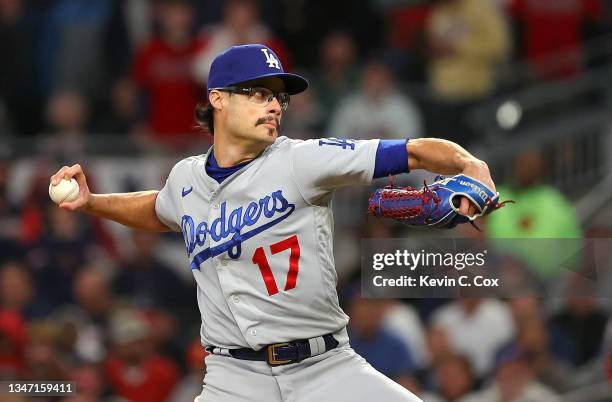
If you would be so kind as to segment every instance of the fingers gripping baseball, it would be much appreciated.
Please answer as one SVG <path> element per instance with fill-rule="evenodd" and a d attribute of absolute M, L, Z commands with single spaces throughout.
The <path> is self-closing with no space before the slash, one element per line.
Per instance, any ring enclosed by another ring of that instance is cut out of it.
<path fill-rule="evenodd" d="M 69 210 L 77 210 L 82 208 L 87 205 L 91 198 L 91 194 L 87 184 L 85 173 L 79 164 L 76 164 L 69 167 L 64 165 L 60 170 L 50 177 L 50 182 L 52 186 L 58 185 L 62 179 L 68 180 L 73 179 L 78 183 L 79 189 L 78 197 L 72 201 L 64 201 L 59 204 L 59 207 Z"/>

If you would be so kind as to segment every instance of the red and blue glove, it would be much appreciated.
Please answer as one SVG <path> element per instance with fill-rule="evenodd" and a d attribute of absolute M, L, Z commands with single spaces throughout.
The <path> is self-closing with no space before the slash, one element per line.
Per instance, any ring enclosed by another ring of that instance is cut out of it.
<path fill-rule="evenodd" d="M 461 174 L 448 178 L 438 176 L 429 187 L 426 183 L 422 189 L 411 187 L 395 187 L 391 185 L 376 190 L 369 199 L 368 213 L 375 216 L 391 218 L 412 227 L 452 228 L 461 223 L 473 222 L 476 218 L 487 214 L 501 207 L 506 203 L 511 201 L 499 202 L 499 193 L 495 193 L 481 182 L 465 175 Z M 463 215 L 459 212 L 460 198 L 465 196 L 476 206 L 477 212 L 471 217 Z"/>

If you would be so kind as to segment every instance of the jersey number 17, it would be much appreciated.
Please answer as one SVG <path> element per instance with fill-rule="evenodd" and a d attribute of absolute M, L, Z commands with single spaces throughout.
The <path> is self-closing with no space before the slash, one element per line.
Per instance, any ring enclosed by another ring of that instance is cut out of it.
<path fill-rule="evenodd" d="M 289 269 L 284 290 L 287 291 L 296 287 L 299 268 L 300 248 L 297 234 L 292 236 L 274 244 L 270 245 L 270 250 L 273 255 L 288 249 L 291 249 L 289 260 Z M 258 247 L 253 255 L 252 260 L 254 264 L 258 265 L 269 295 L 269 297 L 279 292 L 278 287 L 263 247 Z"/>

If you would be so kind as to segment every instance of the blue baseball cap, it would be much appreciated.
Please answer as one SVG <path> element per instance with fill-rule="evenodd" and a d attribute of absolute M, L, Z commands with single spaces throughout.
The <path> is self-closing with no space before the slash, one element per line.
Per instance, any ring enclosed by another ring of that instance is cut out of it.
<path fill-rule="evenodd" d="M 286 91 L 290 94 L 296 94 L 306 90 L 309 84 L 306 79 L 296 74 L 285 73 L 281 63 L 279 59 L 271 49 L 261 44 L 250 44 L 246 45 L 233 46 L 216 56 L 212 63 L 208 78 L 208 91 L 217 88 L 232 86 L 245 82 L 268 77 L 280 77 L 284 82 Z"/>

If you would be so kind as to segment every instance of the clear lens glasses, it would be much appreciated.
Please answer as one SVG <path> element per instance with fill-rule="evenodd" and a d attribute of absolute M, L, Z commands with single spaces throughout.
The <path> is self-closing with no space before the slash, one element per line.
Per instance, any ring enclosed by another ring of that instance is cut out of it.
<path fill-rule="evenodd" d="M 214 89 L 222 91 L 240 94 L 247 96 L 249 101 L 262 106 L 266 106 L 271 103 L 274 98 L 277 99 L 283 111 L 287 110 L 290 102 L 290 95 L 286 92 L 274 92 L 269 89 L 261 87 L 250 87 L 246 88 L 236 87 L 223 87 Z"/>

